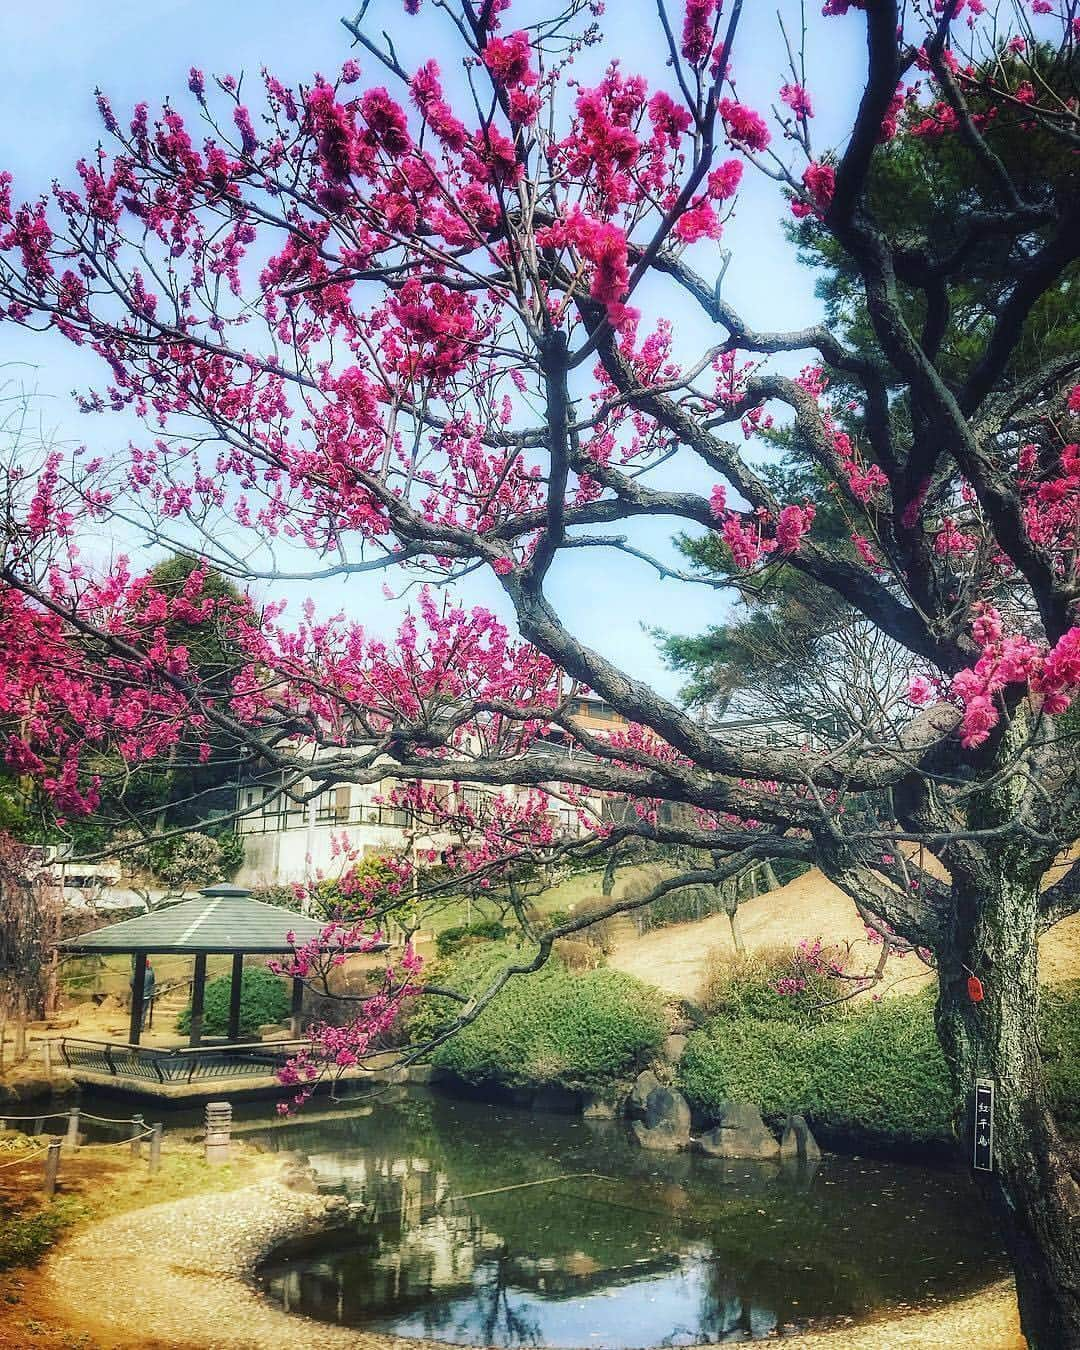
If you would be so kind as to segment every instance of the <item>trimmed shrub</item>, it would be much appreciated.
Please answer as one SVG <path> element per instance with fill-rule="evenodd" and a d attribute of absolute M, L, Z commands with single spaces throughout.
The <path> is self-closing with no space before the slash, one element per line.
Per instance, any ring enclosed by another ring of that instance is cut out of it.
<path fill-rule="evenodd" d="M 245 842 L 243 836 L 231 831 L 224 831 L 214 835 L 220 850 L 220 863 L 222 874 L 226 877 L 230 878 L 234 877 L 243 864 L 245 855 Z"/>
<path fill-rule="evenodd" d="M 506 937 L 507 930 L 503 924 L 496 920 L 482 920 L 469 925 L 459 925 L 447 928 L 436 935 L 436 951 L 439 958 L 444 958 L 464 947 L 482 942 L 497 941 Z"/>
<path fill-rule="evenodd" d="M 775 1119 L 793 1111 L 805 1115 L 815 1129 L 891 1144 L 931 1144 L 952 1138 L 953 1090 L 934 1027 L 934 993 L 929 991 L 848 1010 L 826 1023 L 815 1025 L 735 1014 L 715 1019 L 690 1036 L 678 1072 L 679 1085 L 692 1103 L 707 1116 L 728 1099 L 755 1101 L 765 1115 Z M 1080 985 L 1044 990 L 1040 1028 L 1050 1097 L 1059 1121 L 1068 1129 L 1080 1128 Z"/>
<path fill-rule="evenodd" d="M 253 967 L 243 971 L 240 1013 L 240 1037 L 254 1037 L 260 1025 L 281 1022 L 289 1016 L 290 1000 L 286 982 L 265 968 Z M 231 989 L 231 978 L 224 977 L 208 982 L 205 992 L 203 1030 L 205 1035 L 218 1036 L 227 1035 Z M 191 1010 L 190 1005 L 181 1012 L 177 1022 L 177 1029 L 182 1034 L 188 1034 L 191 1026 Z"/>
<path fill-rule="evenodd" d="M 731 1098 L 752 1101 L 772 1119 L 794 1112 L 805 1115 L 814 1127 L 896 1143 L 929 1143 L 951 1137 L 952 1094 L 947 1068 L 935 1034 L 931 997 L 894 998 L 817 1026 L 748 1017 L 717 1019 L 690 1036 L 679 1069 L 679 1084 L 691 1102 L 707 1114 Z"/>
<path fill-rule="evenodd" d="M 554 954 L 538 972 L 514 976 L 478 1019 L 435 1050 L 432 1062 L 468 1081 L 496 1083 L 508 1086 L 549 1085 L 570 1088 L 595 1088 L 635 1074 L 668 1033 L 661 994 L 624 973 L 603 968 L 573 975 Z M 433 981 L 468 994 L 480 992 L 501 967 L 523 955 L 511 941 L 465 950 L 434 973 Z M 459 1010 L 440 999 L 423 1000 L 410 1023 L 414 1042 L 432 1033 L 447 1016 Z"/>
<path fill-rule="evenodd" d="M 270 884 L 252 888 L 251 897 L 259 902 L 285 909 L 298 914 L 302 912 L 301 898 L 294 887 L 288 884 Z"/>
<path fill-rule="evenodd" d="M 526 915 L 527 922 L 532 933 L 539 935 L 559 926 L 570 918 L 570 911 L 565 909 L 558 909 L 547 911 L 543 911 L 532 905 Z"/>

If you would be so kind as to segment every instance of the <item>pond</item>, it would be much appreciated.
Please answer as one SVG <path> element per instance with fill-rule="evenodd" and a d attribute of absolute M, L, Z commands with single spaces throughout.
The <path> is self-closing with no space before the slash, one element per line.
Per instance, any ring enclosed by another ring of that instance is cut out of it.
<path fill-rule="evenodd" d="M 628 1143 L 624 1126 L 404 1092 L 347 1113 L 308 1116 L 262 1134 L 267 1147 L 304 1152 L 323 1180 L 336 1181 L 364 1213 L 354 1224 L 272 1253 L 259 1272 L 265 1293 L 287 1310 L 325 1321 L 407 1337 L 490 1346 L 634 1348 L 775 1338 L 908 1305 L 954 1298 L 1002 1275 L 1005 1265 L 991 1225 L 964 1173 L 830 1155 L 815 1169 L 644 1152 Z"/>

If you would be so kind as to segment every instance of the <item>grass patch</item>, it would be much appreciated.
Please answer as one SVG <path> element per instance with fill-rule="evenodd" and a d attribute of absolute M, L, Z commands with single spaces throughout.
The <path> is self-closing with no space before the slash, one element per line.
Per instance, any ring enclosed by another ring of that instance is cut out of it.
<path fill-rule="evenodd" d="M 76 1200 L 64 1197 L 35 1212 L 19 1214 L 0 1207 L 0 1271 L 33 1265 L 48 1251 L 66 1227 L 81 1217 L 84 1211 L 82 1205 Z"/>

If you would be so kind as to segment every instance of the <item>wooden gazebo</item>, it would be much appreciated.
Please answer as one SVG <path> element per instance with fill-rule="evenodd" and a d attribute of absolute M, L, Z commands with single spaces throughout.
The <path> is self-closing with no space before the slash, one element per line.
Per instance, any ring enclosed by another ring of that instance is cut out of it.
<path fill-rule="evenodd" d="M 232 956 L 228 1041 L 239 1041 L 244 955 L 285 955 L 321 936 L 325 924 L 255 900 L 246 889 L 229 885 L 218 885 L 202 890 L 198 898 L 120 922 L 59 944 L 63 954 L 132 955 L 134 959 L 129 1044 L 139 1045 L 143 1020 L 145 976 L 148 956 L 163 954 L 191 955 L 194 959 L 190 1045 L 201 1043 L 208 954 Z M 303 994 L 303 981 L 293 979 L 292 1014 L 296 1035 Z"/>

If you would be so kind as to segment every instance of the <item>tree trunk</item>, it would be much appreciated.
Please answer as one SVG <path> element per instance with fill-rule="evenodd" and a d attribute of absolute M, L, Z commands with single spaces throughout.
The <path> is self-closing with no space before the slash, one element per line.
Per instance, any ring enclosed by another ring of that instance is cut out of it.
<path fill-rule="evenodd" d="M 1038 878 L 1004 855 L 968 879 L 954 872 L 949 927 L 939 957 L 938 1033 L 956 1083 L 961 1112 L 958 1131 L 970 1166 L 974 1136 L 974 1091 L 976 1078 L 992 1079 L 995 1090 L 992 1173 L 974 1173 L 997 1215 L 1015 1272 L 1022 1328 L 1032 1350 L 1080 1350 L 1080 1187 L 1070 1165 L 1069 1152 L 1048 1109 L 1038 1033 Z M 973 999 L 968 982 L 972 974 L 981 982 L 983 999 Z"/>
<path fill-rule="evenodd" d="M 729 922 L 736 953 L 740 956 L 746 956 L 746 947 L 737 905 L 728 911 Z"/>
<path fill-rule="evenodd" d="M 601 882 L 601 893 L 604 898 L 610 897 L 613 892 L 618 862 L 618 850 L 614 847 L 608 854 Z"/>

